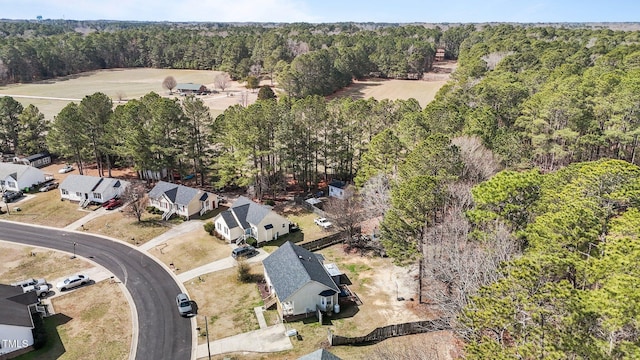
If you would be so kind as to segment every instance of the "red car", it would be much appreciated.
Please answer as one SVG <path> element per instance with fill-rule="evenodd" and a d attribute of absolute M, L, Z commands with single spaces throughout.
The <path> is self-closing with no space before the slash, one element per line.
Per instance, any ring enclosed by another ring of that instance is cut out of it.
<path fill-rule="evenodd" d="M 122 205 L 123 204 L 121 200 L 119 199 L 113 198 L 104 203 L 103 206 L 105 209 L 110 210 L 114 209 Z"/>

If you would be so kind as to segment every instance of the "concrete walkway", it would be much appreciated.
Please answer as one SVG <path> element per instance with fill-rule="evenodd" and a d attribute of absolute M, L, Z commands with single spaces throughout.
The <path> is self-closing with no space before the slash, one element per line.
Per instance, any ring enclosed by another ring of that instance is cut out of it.
<path fill-rule="evenodd" d="M 232 352 L 250 352 L 265 353 L 289 350 L 293 348 L 290 338 L 285 333 L 286 329 L 284 324 L 278 324 L 273 326 L 236 335 L 213 341 L 209 343 L 212 355 L 217 355 Z M 208 354 L 207 343 L 198 345 L 196 353 L 196 359 L 207 358 Z"/>
<path fill-rule="evenodd" d="M 261 306 L 257 306 L 259 307 L 254 307 L 254 311 L 260 327 L 260 329 L 264 329 L 267 328 L 266 319 L 265 321 L 264 312 L 264 308 Z"/>
<path fill-rule="evenodd" d="M 138 248 L 142 251 L 147 251 L 173 238 L 180 236 L 198 229 L 203 227 L 204 222 L 199 220 L 190 220 L 182 223 L 173 227 L 169 230 L 162 234 L 139 246 Z"/>
<path fill-rule="evenodd" d="M 185 282 L 198 276 L 222 270 L 230 268 L 236 265 L 236 261 L 230 256 L 219 260 L 215 261 L 190 270 L 189 270 L 177 275 L 178 281 Z M 262 249 L 258 249 L 259 254 L 248 259 L 247 260 L 248 263 L 256 263 L 261 261 L 269 255 Z M 234 245 L 230 249 L 229 254 L 231 254 L 231 249 L 236 246 Z"/>
<path fill-rule="evenodd" d="M 85 224 L 91 220 L 108 213 L 105 208 L 100 207 L 100 208 L 90 212 L 86 210 L 80 209 L 77 211 L 84 211 L 88 214 L 78 220 L 66 226 L 65 229 L 72 230 L 78 230 Z"/>

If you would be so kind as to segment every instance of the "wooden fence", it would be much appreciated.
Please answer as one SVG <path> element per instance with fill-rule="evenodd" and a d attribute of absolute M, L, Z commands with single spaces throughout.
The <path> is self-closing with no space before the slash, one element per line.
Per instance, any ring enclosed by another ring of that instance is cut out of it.
<path fill-rule="evenodd" d="M 364 336 L 351 338 L 334 335 L 329 330 L 328 338 L 331 346 L 344 345 L 351 345 L 355 346 L 362 345 L 366 345 L 379 342 L 388 338 L 423 333 L 445 330 L 450 329 L 449 320 L 447 319 L 436 319 L 438 320 L 426 321 L 422 321 L 399 324 L 391 325 L 377 328 L 370 333 Z"/>

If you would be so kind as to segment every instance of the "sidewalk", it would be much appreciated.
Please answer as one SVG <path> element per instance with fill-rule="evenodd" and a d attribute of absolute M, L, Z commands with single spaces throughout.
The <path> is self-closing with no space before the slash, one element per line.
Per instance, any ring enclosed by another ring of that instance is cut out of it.
<path fill-rule="evenodd" d="M 198 276 L 230 268 L 236 265 L 236 261 L 230 256 L 219 260 L 215 261 L 190 270 L 184 272 L 176 275 L 179 281 L 185 282 Z M 254 256 L 246 260 L 249 263 L 253 263 L 260 262 L 269 255 L 262 249 L 258 249 L 259 255 Z M 231 249 L 229 253 L 231 253 Z"/>
<path fill-rule="evenodd" d="M 285 334 L 286 329 L 284 324 L 278 324 L 273 326 L 236 335 L 213 341 L 209 343 L 212 355 L 217 355 L 232 352 L 254 352 L 263 353 L 285 351 L 293 348 L 290 338 Z M 196 359 L 205 358 L 208 356 L 207 344 L 205 343 L 197 346 Z"/>

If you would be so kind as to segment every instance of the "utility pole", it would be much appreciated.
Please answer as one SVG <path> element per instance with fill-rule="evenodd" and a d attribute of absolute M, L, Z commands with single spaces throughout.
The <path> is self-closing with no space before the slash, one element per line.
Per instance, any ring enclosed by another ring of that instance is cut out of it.
<path fill-rule="evenodd" d="M 211 360 L 210 342 L 209 340 L 208 327 L 208 323 L 206 315 L 204 318 L 205 320 L 205 328 L 207 343 L 208 355 L 208 359 Z"/>
<path fill-rule="evenodd" d="M 76 257 L 76 247 L 77 243 L 75 241 L 73 244 L 73 257 L 72 255 L 71 259 L 75 259 Z"/>

